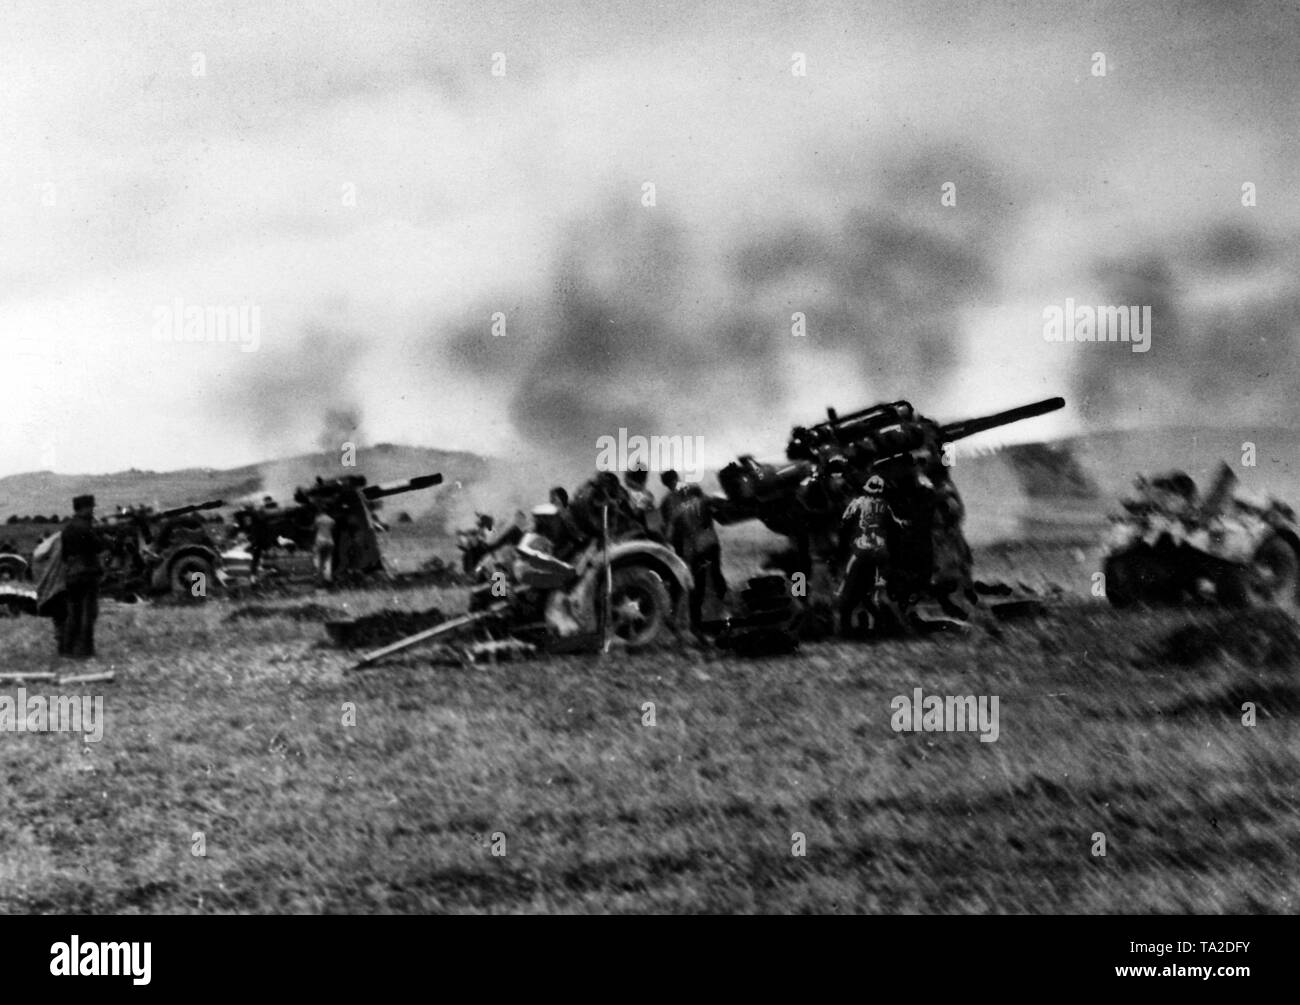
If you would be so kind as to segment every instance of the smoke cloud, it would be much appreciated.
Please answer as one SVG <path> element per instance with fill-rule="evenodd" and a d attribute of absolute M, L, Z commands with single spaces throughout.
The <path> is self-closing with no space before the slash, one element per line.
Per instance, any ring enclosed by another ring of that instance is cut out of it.
<path fill-rule="evenodd" d="M 1098 304 L 1149 305 L 1152 311 L 1151 349 L 1143 354 L 1107 351 L 1120 346 L 1078 345 L 1073 387 L 1089 423 L 1102 428 L 1144 423 L 1297 426 L 1300 422 L 1300 400 L 1295 393 L 1295 376 L 1300 367 L 1300 262 L 1295 237 L 1285 241 L 1270 236 L 1260 227 L 1236 221 L 1215 221 L 1119 256 L 1098 256 L 1093 269 Z"/>
<path fill-rule="evenodd" d="M 841 400 L 840 407 L 860 407 L 868 398 L 916 393 L 919 374 L 932 395 L 960 365 L 964 310 L 998 293 L 998 239 L 1013 225 L 994 167 L 969 151 L 936 148 L 903 161 L 840 172 L 834 184 L 843 206 L 819 219 L 792 220 L 781 212 L 732 230 L 689 227 L 669 209 L 614 202 L 568 226 L 554 254 L 552 272 L 539 289 L 505 289 L 477 304 L 450 341 L 433 325 L 425 349 L 437 358 L 446 352 L 458 376 L 507 385 L 509 418 L 522 449 L 553 474 L 574 481 L 594 470 L 598 437 L 628 435 L 697 436 L 713 443 L 712 460 L 719 463 L 727 447 L 777 454 L 784 444 L 784 417 L 810 396 L 798 382 L 800 365 L 838 369 L 838 393 L 861 393 L 863 400 Z M 940 205 L 941 178 L 953 178 L 978 210 L 960 215 Z M 493 335 L 485 321 L 495 304 L 511 304 L 504 337 Z M 813 387 L 813 400 L 828 393 Z"/>

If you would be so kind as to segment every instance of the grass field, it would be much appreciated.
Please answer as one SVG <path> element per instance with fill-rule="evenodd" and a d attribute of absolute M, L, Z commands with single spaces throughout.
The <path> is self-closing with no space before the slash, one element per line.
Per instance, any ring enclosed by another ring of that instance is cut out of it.
<path fill-rule="evenodd" d="M 104 686 L 104 739 L 88 746 L 73 734 L 2 734 L 5 806 L 0 818 L 0 912 L 1286 912 L 1300 911 L 1300 665 L 1290 624 L 1257 615 L 1226 622 L 1212 612 L 1118 613 L 1074 590 L 1043 621 L 999 624 L 981 615 L 969 634 L 866 644 L 821 643 L 788 658 L 745 661 L 677 649 L 633 656 L 556 658 L 467 669 L 434 666 L 417 650 L 363 674 L 344 674 L 349 656 L 325 647 L 321 624 L 289 616 L 308 601 L 352 611 L 463 605 L 460 592 L 321 594 L 277 601 L 286 616 L 231 621 L 232 601 L 191 608 L 105 605 L 97 669 L 114 669 L 117 681 Z M 982 743 L 976 733 L 894 733 L 890 700 L 920 687 L 927 694 L 1000 696 L 999 739 Z M 45 620 L 0 620 L 4 669 L 54 667 Z M 1059 580 L 1087 583 L 1079 557 L 1061 553 Z M 1241 704 L 1256 702 L 1257 725 L 1243 726 Z M 1170 647 L 1163 640 L 1180 627 L 1192 633 Z M 1092 855 L 1098 832 L 1106 836 L 1106 856 Z M 655 725 L 643 725 L 645 703 L 654 702 Z"/>

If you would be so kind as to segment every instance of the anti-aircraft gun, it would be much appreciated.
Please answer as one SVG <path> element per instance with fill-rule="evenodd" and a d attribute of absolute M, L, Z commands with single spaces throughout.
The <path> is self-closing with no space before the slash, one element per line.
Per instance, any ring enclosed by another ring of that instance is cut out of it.
<path fill-rule="evenodd" d="M 951 477 L 951 444 L 974 434 L 1052 412 L 1064 406 L 1064 398 L 1055 397 L 987 416 L 943 424 L 918 414 L 907 400 L 883 403 L 842 416 L 830 408 L 824 422 L 792 430 L 783 464 L 764 463 L 747 454 L 723 468 L 718 477 L 726 498 L 716 499 L 715 516 L 724 525 L 757 518 L 773 531 L 795 541 L 794 570 L 810 574 L 815 559 L 836 567 L 842 558 L 838 531 L 846 505 L 872 474 L 883 478 L 885 500 L 901 522 L 892 529 L 890 591 L 901 604 L 928 593 L 947 607 L 951 593 L 970 590 L 970 550 L 960 529 L 965 510 Z"/>
<path fill-rule="evenodd" d="M 245 507 L 235 513 L 235 524 L 248 538 L 251 558 L 250 573 L 257 576 L 264 555 L 270 550 L 287 545 L 309 554 L 315 542 L 317 517 L 324 512 L 334 521 L 334 554 L 333 573 L 335 581 L 345 581 L 383 571 L 383 561 L 377 534 L 387 529 L 377 515 L 378 502 L 387 497 L 433 487 L 443 482 L 442 474 L 434 473 L 401 481 L 372 485 L 361 474 L 329 479 L 317 478 L 314 485 L 295 489 L 294 505 L 286 507 Z"/>
<path fill-rule="evenodd" d="M 222 563 L 220 553 L 199 514 L 225 506 L 224 500 L 213 500 L 156 512 L 146 505 L 122 509 L 95 525 L 108 546 L 103 589 L 108 595 L 129 596 L 166 593 L 201 598 L 206 597 L 208 586 L 215 586 Z"/>

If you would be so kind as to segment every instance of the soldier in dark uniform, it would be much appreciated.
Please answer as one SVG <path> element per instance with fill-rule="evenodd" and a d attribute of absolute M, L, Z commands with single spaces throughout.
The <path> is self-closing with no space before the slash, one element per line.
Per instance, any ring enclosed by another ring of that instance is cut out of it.
<path fill-rule="evenodd" d="M 657 511 L 654 496 L 647 487 L 648 472 L 643 468 L 639 467 L 628 471 L 625 475 L 625 490 L 631 511 L 641 530 L 648 533 L 653 531 L 657 533 L 657 528 L 651 524 L 657 519 Z"/>
<path fill-rule="evenodd" d="M 690 568 L 693 582 L 689 600 L 690 619 L 692 630 L 698 632 L 702 621 L 704 599 L 711 584 L 720 602 L 727 596 L 728 588 L 722 569 L 720 541 L 716 531 L 711 501 L 699 485 L 692 484 L 683 491 L 683 498 L 675 512 L 670 538 L 673 548 Z"/>
<path fill-rule="evenodd" d="M 673 521 L 677 510 L 683 501 L 683 497 L 679 489 L 679 473 L 675 470 L 670 469 L 662 472 L 660 476 L 660 480 L 667 493 L 659 504 L 660 525 L 665 538 L 671 536 Z"/>
<path fill-rule="evenodd" d="M 602 510 L 608 507 L 609 529 L 611 540 L 619 540 L 642 532 L 642 522 L 635 513 L 627 492 L 620 483 L 617 475 L 612 472 L 599 472 L 578 488 L 568 508 L 579 530 L 586 538 L 599 537 L 603 534 L 603 519 Z"/>
<path fill-rule="evenodd" d="M 84 659 L 94 656 L 94 629 L 98 614 L 99 589 L 103 571 L 100 556 L 107 544 L 94 527 L 95 498 L 91 495 L 83 495 L 73 499 L 74 517 L 61 533 L 61 551 L 65 567 L 67 612 L 60 653 Z"/>
<path fill-rule="evenodd" d="M 549 495 L 549 502 L 555 506 L 557 511 L 554 523 L 553 544 L 553 556 L 568 563 L 573 557 L 586 543 L 588 539 L 580 530 L 571 510 L 567 490 L 559 486 L 551 488 Z"/>

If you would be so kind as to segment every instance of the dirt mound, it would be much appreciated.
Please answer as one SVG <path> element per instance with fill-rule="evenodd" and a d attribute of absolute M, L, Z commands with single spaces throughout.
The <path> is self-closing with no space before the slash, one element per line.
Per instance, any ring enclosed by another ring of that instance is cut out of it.
<path fill-rule="evenodd" d="M 373 648 L 382 646 L 436 626 L 446 619 L 437 607 L 423 611 L 411 611 L 386 609 L 364 617 L 351 620 L 330 620 L 326 627 L 334 643 L 343 648 Z"/>
<path fill-rule="evenodd" d="M 1245 611 L 1187 625 L 1172 632 L 1150 651 L 1151 662 L 1184 666 L 1199 665 L 1221 657 L 1231 657 L 1251 666 L 1273 669 L 1293 669 L 1300 663 L 1300 626 L 1284 612 L 1273 608 Z"/>
<path fill-rule="evenodd" d="M 324 622 L 347 617 L 346 611 L 314 603 L 307 603 L 294 606 L 275 606 L 260 604 L 249 604 L 235 610 L 227 617 L 226 621 L 235 621 L 249 619 L 262 619 L 276 617 L 285 617 L 295 621 Z"/>

